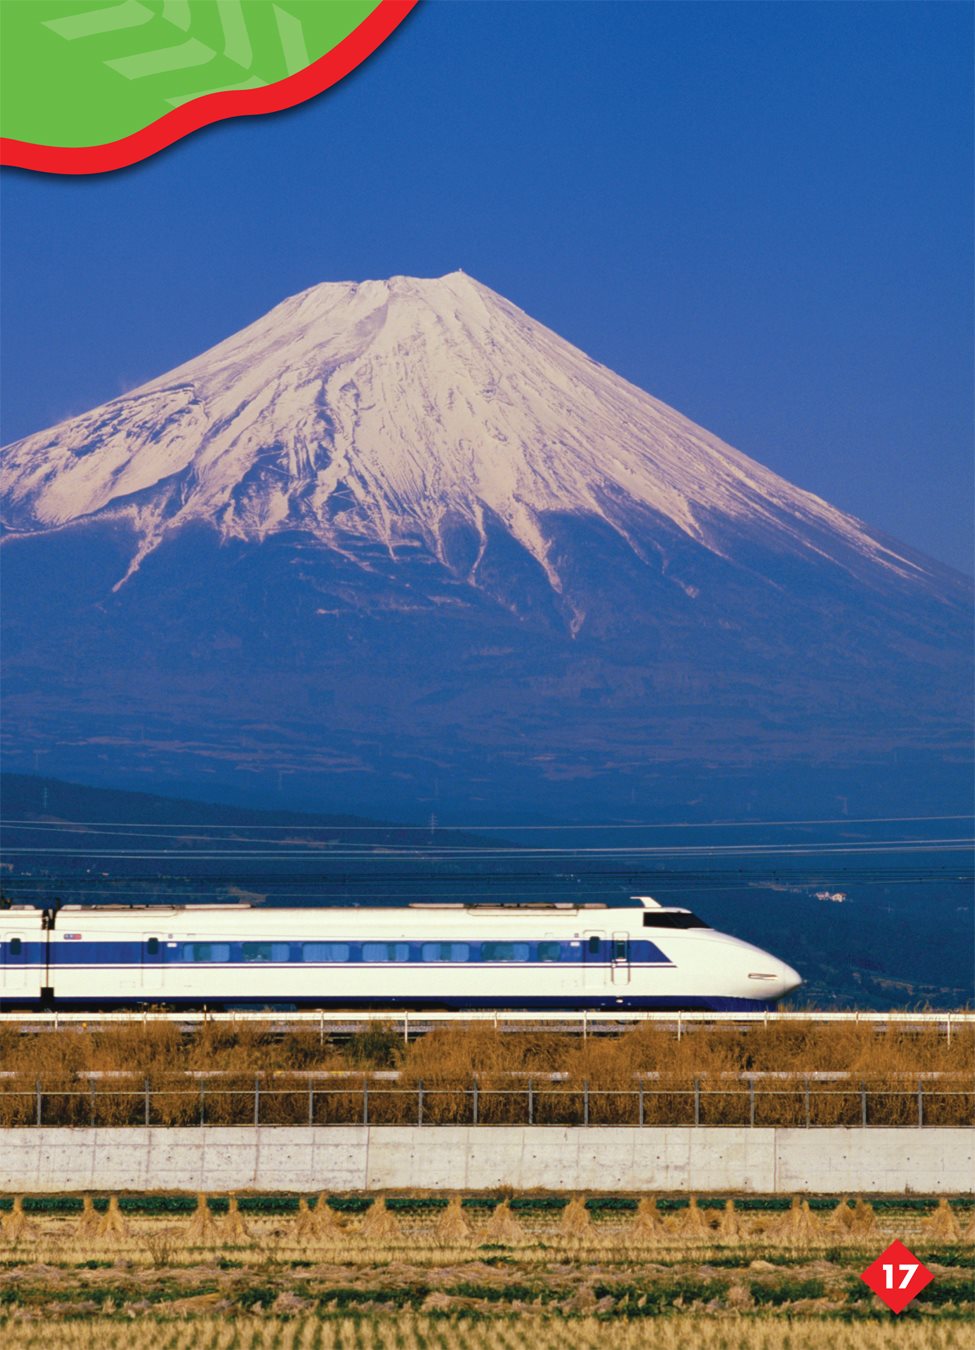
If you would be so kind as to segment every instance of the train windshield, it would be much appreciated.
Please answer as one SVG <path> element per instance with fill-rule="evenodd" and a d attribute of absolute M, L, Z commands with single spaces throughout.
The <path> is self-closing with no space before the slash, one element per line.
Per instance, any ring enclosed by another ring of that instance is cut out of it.
<path fill-rule="evenodd" d="M 710 928 L 709 924 L 689 911 L 675 912 L 644 913 L 642 926 L 654 928 L 684 929 L 697 928 Z"/>

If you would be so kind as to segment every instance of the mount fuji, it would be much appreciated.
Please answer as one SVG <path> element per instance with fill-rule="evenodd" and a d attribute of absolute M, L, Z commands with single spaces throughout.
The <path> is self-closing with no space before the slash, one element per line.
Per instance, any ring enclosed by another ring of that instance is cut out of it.
<path fill-rule="evenodd" d="M 484 286 L 459 271 L 441 278 L 322 284 L 291 298 L 211 350 L 121 398 L 5 447 L 2 463 L 5 762 L 115 784 L 210 788 L 217 794 L 407 812 L 533 813 L 581 818 L 675 810 L 835 809 L 838 797 L 857 810 L 955 804 L 967 789 L 971 585 L 966 579 L 787 482 L 599 364 Z"/>

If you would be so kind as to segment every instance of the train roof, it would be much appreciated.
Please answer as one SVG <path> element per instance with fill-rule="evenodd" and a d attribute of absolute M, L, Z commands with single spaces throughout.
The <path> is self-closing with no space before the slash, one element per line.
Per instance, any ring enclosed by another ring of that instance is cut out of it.
<path fill-rule="evenodd" d="M 67 904 L 60 907 L 58 913 L 168 913 L 217 913 L 261 910 L 267 913 L 289 909 L 366 910 L 371 913 L 387 911 L 401 913 L 406 910 L 461 912 L 487 912 L 513 914 L 573 913 L 583 911 L 646 910 L 687 913 L 683 907 L 662 906 L 650 896 L 641 895 L 594 901 L 490 901 L 476 902 L 454 901 L 408 901 L 401 905 L 363 905 L 358 903 L 297 906 L 256 905 L 247 901 L 175 904 L 161 900 L 157 903 L 95 904 Z M 43 906 L 15 903 L 6 912 L 22 912 L 39 911 Z"/>

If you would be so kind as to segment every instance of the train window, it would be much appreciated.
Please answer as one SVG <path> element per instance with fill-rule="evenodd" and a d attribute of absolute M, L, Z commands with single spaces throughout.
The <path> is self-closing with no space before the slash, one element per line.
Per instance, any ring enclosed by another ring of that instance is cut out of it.
<path fill-rule="evenodd" d="M 349 943 L 303 943 L 302 948 L 302 959 L 307 962 L 343 962 L 349 960 L 350 950 Z"/>
<path fill-rule="evenodd" d="M 12 937 L 9 942 L 9 956 L 21 956 L 23 944 L 21 938 L 17 937 Z"/>
<path fill-rule="evenodd" d="M 628 943 L 626 939 L 615 938 L 613 942 L 613 956 L 614 960 L 626 960 L 628 957 Z"/>
<path fill-rule="evenodd" d="M 255 942 L 243 942 L 241 946 L 242 960 L 246 962 L 287 962 L 289 958 L 289 945 L 285 943 Z"/>
<path fill-rule="evenodd" d="M 184 961 L 201 962 L 227 962 L 230 957 L 230 943 L 189 943 L 184 945 L 183 951 Z"/>
<path fill-rule="evenodd" d="M 599 955 L 601 950 L 601 939 L 597 936 L 593 936 L 588 939 L 587 947 L 589 955 Z"/>
<path fill-rule="evenodd" d="M 158 955 L 160 946 L 158 937 L 149 937 L 146 942 L 146 949 L 147 955 L 153 956 Z"/>
<path fill-rule="evenodd" d="M 442 961 L 450 961 L 457 962 L 469 960 L 470 949 L 467 943 L 424 943 L 422 947 L 422 958 L 425 962 Z"/>
<path fill-rule="evenodd" d="M 402 961 L 409 961 L 409 943 L 377 943 L 364 943 L 362 949 L 362 959 L 366 962 Z"/>
<path fill-rule="evenodd" d="M 486 961 L 523 961 L 528 960 L 530 952 L 529 943 L 515 943 L 494 942 L 481 944 L 481 958 Z"/>
<path fill-rule="evenodd" d="M 539 961 L 559 961 L 561 957 L 561 943 L 553 941 L 544 941 L 539 943 L 537 948 Z"/>
<path fill-rule="evenodd" d="M 643 917 L 643 927 L 678 929 L 707 928 L 711 926 L 690 911 L 675 913 L 646 913 Z"/>

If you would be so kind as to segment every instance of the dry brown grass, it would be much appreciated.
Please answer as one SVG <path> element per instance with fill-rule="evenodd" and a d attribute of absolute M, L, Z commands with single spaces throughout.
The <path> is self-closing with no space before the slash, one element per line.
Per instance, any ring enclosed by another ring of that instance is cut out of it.
<path fill-rule="evenodd" d="M 649 1197 L 643 1197 L 638 1202 L 637 1209 L 630 1232 L 630 1236 L 635 1243 L 646 1242 L 655 1242 L 663 1236 L 665 1229 L 664 1221 L 659 1212 L 655 1198 Z"/>
<path fill-rule="evenodd" d="M 877 1232 L 877 1220 L 873 1209 L 869 1202 L 866 1202 L 859 1196 L 854 1206 L 851 1232 L 858 1237 L 867 1237 Z"/>
<path fill-rule="evenodd" d="M 135 1265 L 180 1266 L 230 1253 L 242 1265 L 315 1258 L 369 1264 L 405 1260 L 436 1265 L 449 1258 L 471 1261 L 482 1246 L 517 1250 L 519 1260 L 543 1262 L 558 1253 L 574 1261 L 584 1252 L 611 1264 L 631 1261 L 639 1254 L 649 1260 L 732 1255 L 745 1261 L 766 1256 L 827 1253 L 842 1248 L 874 1255 L 895 1235 L 919 1251 L 962 1241 L 958 1216 L 945 1201 L 927 1213 L 883 1214 L 880 1222 L 869 1205 L 843 1203 L 832 1213 L 814 1214 L 806 1199 L 795 1198 L 786 1214 L 744 1210 L 728 1200 L 723 1209 L 701 1207 L 693 1196 L 687 1207 L 662 1217 L 653 1198 L 641 1198 L 635 1212 L 604 1212 L 595 1218 L 580 1196 L 560 1211 L 528 1210 L 517 1217 L 505 1199 L 486 1220 L 463 1208 L 458 1195 L 440 1212 L 391 1213 L 380 1195 L 362 1218 L 345 1224 L 322 1196 L 313 1208 L 302 1199 L 295 1215 L 248 1215 L 245 1222 L 232 1195 L 224 1218 L 216 1220 L 205 1196 L 199 1196 L 196 1211 L 186 1218 L 123 1217 L 113 1196 L 105 1213 L 100 1215 L 89 1198 L 81 1218 L 46 1216 L 27 1218 L 19 1202 L 4 1217 L 0 1232 L 0 1260 L 74 1262 L 89 1256 L 122 1255 Z"/>
<path fill-rule="evenodd" d="M 385 1198 L 380 1195 L 368 1209 L 358 1231 L 361 1237 L 371 1242 L 389 1243 L 403 1237 L 402 1229 L 396 1218 L 387 1208 Z"/>
<path fill-rule="evenodd" d="M 728 1242 L 736 1242 L 740 1239 L 742 1230 L 740 1221 L 732 1199 L 727 1199 L 719 1221 L 718 1234 L 721 1239 Z"/>
<path fill-rule="evenodd" d="M 925 1229 L 927 1234 L 932 1240 L 952 1242 L 958 1241 L 961 1236 L 961 1229 L 957 1219 L 946 1199 L 942 1197 L 935 1210 L 925 1221 Z M 975 1225 L 975 1215 L 971 1222 Z"/>
<path fill-rule="evenodd" d="M 485 1024 L 453 1025 L 434 1030 L 406 1046 L 381 1027 L 341 1045 L 320 1041 L 318 1032 L 296 1032 L 278 1039 L 264 1023 L 208 1024 L 185 1036 L 174 1024 L 149 1022 L 93 1031 L 71 1029 L 27 1037 L 0 1026 L 0 1063 L 10 1076 L 0 1083 L 0 1125 L 31 1124 L 36 1114 L 35 1084 L 42 1082 L 44 1119 L 49 1124 L 136 1124 L 144 1120 L 144 1086 L 152 1090 L 151 1119 L 160 1124 L 251 1122 L 255 1077 L 261 1080 L 261 1119 L 269 1124 L 308 1120 L 308 1083 L 293 1074 L 322 1074 L 313 1105 L 317 1123 L 362 1119 L 362 1076 L 375 1068 L 396 1068 L 401 1076 L 399 1083 L 370 1082 L 370 1118 L 376 1123 L 405 1123 L 416 1118 L 416 1088 L 425 1085 L 424 1118 L 429 1124 L 471 1120 L 473 1077 L 479 1084 L 478 1116 L 484 1123 L 522 1122 L 526 1117 L 527 1079 L 533 1077 L 533 1116 L 538 1123 L 574 1123 L 581 1119 L 583 1084 L 590 1085 L 590 1123 L 636 1123 L 639 1111 L 637 1092 L 642 1076 L 644 1123 L 679 1123 L 693 1119 L 694 1084 L 701 1083 L 701 1123 L 747 1123 L 753 1106 L 756 1124 L 805 1124 L 807 1109 L 811 1125 L 860 1124 L 860 1083 L 868 1089 L 871 1124 L 911 1124 L 917 1120 L 916 1088 L 921 1074 L 954 1074 L 955 1079 L 924 1079 L 924 1119 L 928 1125 L 975 1122 L 975 1027 L 956 1028 L 950 1042 L 939 1028 L 790 1022 L 742 1027 L 701 1026 L 677 1038 L 671 1030 L 654 1025 L 639 1026 L 620 1035 L 582 1039 L 551 1031 L 512 1033 Z M 748 1073 L 788 1073 L 798 1078 L 758 1080 L 753 1104 L 745 1082 L 725 1076 Z M 803 1076 L 826 1071 L 852 1075 L 839 1082 L 805 1081 Z M 89 1080 L 88 1073 L 115 1074 L 125 1071 L 131 1078 Z M 324 1077 L 333 1070 L 352 1072 L 347 1081 Z M 553 1084 L 545 1076 L 557 1072 L 568 1076 Z"/>
<path fill-rule="evenodd" d="M 79 1219 L 76 1232 L 78 1237 L 83 1238 L 98 1236 L 100 1228 L 100 1217 L 95 1209 L 92 1196 L 86 1194 L 83 1198 L 82 1212 Z"/>
<path fill-rule="evenodd" d="M 314 1207 L 310 1207 L 304 1197 L 300 1198 L 298 1212 L 294 1224 L 294 1235 L 296 1239 L 312 1244 L 329 1244 L 344 1241 L 345 1229 L 335 1211 L 328 1205 L 327 1198 L 323 1193 L 318 1199 Z"/>
<path fill-rule="evenodd" d="M 806 1245 L 822 1239 L 825 1234 L 825 1227 L 812 1213 L 807 1200 L 793 1197 L 789 1211 L 772 1230 L 776 1236 L 785 1242 L 796 1245 Z"/>
<path fill-rule="evenodd" d="M 709 1238 L 711 1234 L 710 1225 L 698 1205 L 696 1197 L 692 1195 L 687 1208 L 679 1213 L 676 1226 L 682 1238 L 694 1240 L 696 1239 Z"/>
<path fill-rule="evenodd" d="M 107 1210 L 101 1218 L 98 1228 L 98 1235 L 104 1240 L 114 1240 L 127 1238 L 129 1234 L 128 1225 L 121 1213 L 117 1196 L 113 1195 L 109 1198 Z"/>
<path fill-rule="evenodd" d="M 236 1195 L 230 1195 L 228 1203 L 228 1211 L 220 1227 L 220 1233 L 224 1243 L 228 1245 L 239 1245 L 249 1241 L 251 1235 L 239 1211 L 239 1204 Z"/>
<path fill-rule="evenodd" d="M 970 1328 L 958 1323 L 892 1323 L 846 1325 L 809 1317 L 779 1321 L 740 1312 L 731 1320 L 689 1314 L 678 1318 L 607 1322 L 593 1317 L 552 1318 L 530 1313 L 482 1321 L 457 1316 L 432 1318 L 410 1313 L 391 1313 L 373 1317 L 228 1319 L 200 1316 L 178 1321 L 141 1317 L 123 1323 L 98 1317 L 58 1325 L 58 1350 L 196 1350 L 203 1345 L 213 1350 L 513 1350 L 530 1345 L 535 1350 L 604 1350 L 610 1340 L 615 1350 L 780 1350 L 889 1350 L 895 1343 L 898 1350 L 969 1350 Z M 5 1350 L 51 1350 L 50 1327 L 8 1320 L 0 1322 L 0 1338 Z"/>
<path fill-rule="evenodd" d="M 23 1197 L 18 1195 L 14 1197 L 12 1208 L 9 1212 L 5 1213 L 0 1221 L 0 1234 L 4 1243 L 11 1244 L 35 1238 L 39 1233 L 38 1226 L 27 1219 L 23 1209 Z"/>
<path fill-rule="evenodd" d="M 848 1197 L 843 1196 L 839 1201 L 827 1221 L 827 1228 L 831 1235 L 840 1238 L 848 1235 L 852 1232 L 853 1220 L 853 1214 Z"/>
<path fill-rule="evenodd" d="M 523 1243 L 526 1237 L 524 1227 L 511 1210 L 509 1201 L 506 1199 L 498 1204 L 482 1233 L 481 1238 L 484 1243 L 505 1246 L 517 1246 Z"/>
<path fill-rule="evenodd" d="M 573 1197 L 563 1209 L 559 1222 L 559 1228 L 563 1237 L 574 1239 L 585 1239 L 592 1236 L 593 1230 L 593 1224 L 589 1213 L 585 1206 L 584 1197 Z"/>
<path fill-rule="evenodd" d="M 199 1194 L 197 1200 L 197 1207 L 187 1227 L 186 1236 L 188 1242 L 201 1246 L 216 1244 L 220 1236 L 218 1227 L 214 1220 L 205 1194 Z"/>
<path fill-rule="evenodd" d="M 461 1196 L 454 1195 L 437 1221 L 436 1228 L 436 1237 L 446 1245 L 464 1245 L 472 1240 L 473 1230 L 462 1209 Z"/>

